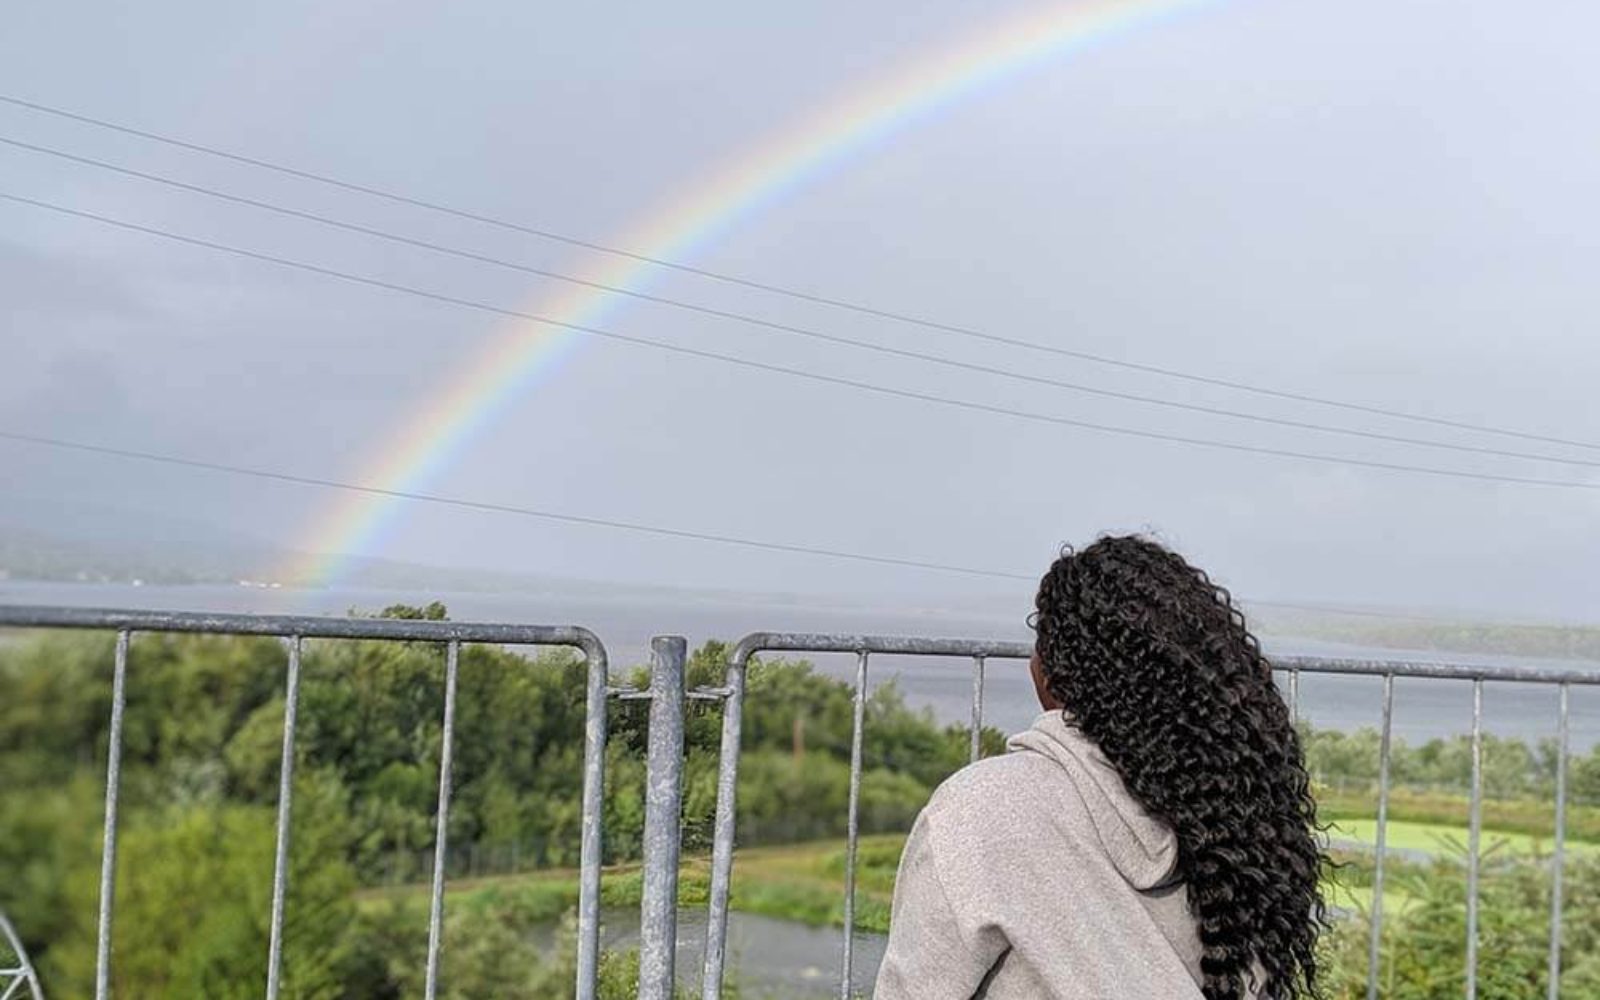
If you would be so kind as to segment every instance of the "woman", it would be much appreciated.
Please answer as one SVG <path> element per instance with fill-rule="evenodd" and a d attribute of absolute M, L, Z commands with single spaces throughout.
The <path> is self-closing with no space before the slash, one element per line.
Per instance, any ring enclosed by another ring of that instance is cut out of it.
<path fill-rule="evenodd" d="M 1299 741 L 1263 654 L 1228 593 L 1180 556 L 1143 537 L 1108 537 L 1057 560 L 1041 582 L 1036 601 L 1033 679 L 1043 713 L 1029 730 L 1009 740 L 1009 753 L 966 767 L 938 788 L 909 835 L 897 880 L 889 941 L 874 994 L 878 999 L 1021 998 L 1172 1000 L 1275 1000 L 1316 996 L 1316 941 L 1326 919 L 1318 881 L 1324 865 Z"/>

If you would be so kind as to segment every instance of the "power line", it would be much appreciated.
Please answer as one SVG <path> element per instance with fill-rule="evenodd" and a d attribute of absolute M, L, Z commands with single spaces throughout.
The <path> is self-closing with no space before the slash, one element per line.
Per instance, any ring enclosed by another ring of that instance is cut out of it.
<path fill-rule="evenodd" d="M 262 469 L 0 430 L 0 438 L 43 446 L 281 482 L 480 511 L 515 515 L 564 523 L 600 527 L 698 541 L 774 551 L 1002 579 L 1031 580 L 1030 576 L 993 570 L 749 538 L 468 499 L 414 491 L 399 490 Z"/>
<path fill-rule="evenodd" d="M 1600 451 L 1600 444 L 1433 416 L 1278 389 L 1151 364 L 1127 360 L 994 333 L 729 274 L 589 240 L 246 155 L 0 93 L 2 103 L 329 186 L 470 221 L 590 251 L 607 254 L 735 286 L 956 335 L 1176 379 L 1285 400 L 1459 429 Z"/>
<path fill-rule="evenodd" d="M 753 549 L 1004 580 L 1034 582 L 1038 575 L 782 542 L 562 512 L 413 491 L 396 490 L 317 477 L 4 430 L 0 428 L 0 440 L 311 487 L 331 489 L 477 511 L 495 513 Z M 1253 606 L 1392 620 L 1408 620 L 1446 624 L 1460 624 L 1454 619 L 1290 602 L 1244 599 L 1244 603 Z"/>
<path fill-rule="evenodd" d="M 1502 475 L 1345 457 L 1179 435 L 1068 418 L 925 393 L 794 368 L 626 334 L 498 306 L 193 237 L 0 191 L 1 199 L 189 245 L 429 300 L 569 330 L 580 334 L 776 374 L 898 398 L 915 400 L 942 406 L 1136 438 L 1323 463 L 1482 481 L 1582 489 L 1600 489 L 1600 483 Z"/>
<path fill-rule="evenodd" d="M 1278 426 L 1451 451 L 1600 468 L 1600 461 L 1577 459 L 1437 441 L 1258 414 L 1093 386 L 890 346 L 644 292 L 416 238 L 168 177 L 0 135 L 2 144 L 189 192 L 402 245 L 564 282 L 704 315 L 885 355 L 921 361 L 950 368 L 1103 397 Z"/>

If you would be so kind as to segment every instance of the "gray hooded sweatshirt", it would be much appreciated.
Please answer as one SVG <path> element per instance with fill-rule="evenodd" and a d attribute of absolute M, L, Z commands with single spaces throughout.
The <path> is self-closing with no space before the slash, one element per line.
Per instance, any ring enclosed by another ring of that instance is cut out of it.
<path fill-rule="evenodd" d="M 918 818 L 905 847 L 896 883 L 889 940 L 876 985 L 875 1000 L 1022 1000 L 1109 1000 L 1201 1000 L 1200 943 L 1183 884 L 1172 879 L 1177 855 L 1176 837 L 1166 825 L 1142 811 L 1101 751 L 1058 712 L 1048 712 L 1008 742 L 1008 754 L 976 762 L 942 783 Z"/>

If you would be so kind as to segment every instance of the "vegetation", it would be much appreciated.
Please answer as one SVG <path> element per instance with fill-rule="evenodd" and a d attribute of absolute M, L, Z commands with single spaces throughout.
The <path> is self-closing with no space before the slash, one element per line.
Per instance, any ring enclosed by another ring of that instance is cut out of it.
<path fill-rule="evenodd" d="M 1557 747 L 1553 740 L 1542 741 L 1537 747 L 1487 734 L 1483 735 L 1483 820 L 1485 827 L 1547 840 L 1553 837 Z M 1414 748 L 1398 738 L 1391 745 L 1389 815 L 1391 819 L 1441 825 L 1466 826 L 1471 775 L 1471 743 L 1467 736 L 1434 740 Z M 1379 733 L 1369 728 L 1350 733 L 1335 731 L 1305 731 L 1307 766 L 1318 787 L 1319 815 L 1324 819 L 1357 818 L 1374 816 L 1379 770 Z M 1569 838 L 1600 842 L 1600 747 L 1585 756 L 1568 757 L 1566 830 Z"/>
<path fill-rule="evenodd" d="M 275 639 L 148 635 L 136 641 L 130 658 L 124 726 L 114 984 L 120 996 L 253 996 L 264 982 L 282 723 L 285 650 Z M 425 924 L 357 903 L 360 887 L 421 879 L 433 845 L 443 693 L 442 651 L 427 643 L 327 642 L 306 645 L 299 704 L 285 977 L 288 996 L 373 997 L 411 995 Z M 0 907 L 16 922 L 53 995 L 82 995 L 92 991 L 102 788 L 110 696 L 111 636 L 48 634 L 0 646 Z M 513 856 L 524 867 L 574 866 L 578 862 L 585 667 L 563 651 L 529 657 L 496 648 L 468 647 L 460 662 L 450 840 L 455 860 Z M 739 809 L 741 834 L 750 844 L 838 836 L 844 832 L 852 706 L 850 691 L 801 665 L 772 662 L 751 667 Z M 869 700 L 861 815 L 866 832 L 905 829 L 936 783 L 967 760 L 967 735 L 908 709 L 896 690 L 885 687 Z M 538 983 L 563 979 L 559 961 L 527 945 L 529 929 L 559 913 L 484 905 L 451 912 L 443 977 L 458 995 L 545 996 Z M 608 864 L 637 858 L 642 840 L 645 713 L 640 702 L 613 703 L 604 818 Z M 684 824 L 688 851 L 709 846 L 720 721 L 698 704 L 688 721 Z M 714 643 L 696 653 L 688 671 L 693 684 L 719 682 L 726 653 Z M 441 617 L 436 607 L 387 611 L 408 617 Z M 490 976 L 531 984 L 518 993 Z M 989 732 L 985 745 L 997 752 L 1001 737 Z"/>
<path fill-rule="evenodd" d="M 1457 850 L 1428 865 L 1396 861 L 1388 875 L 1399 891 L 1386 894 L 1378 974 L 1381 995 L 1396 1000 L 1442 1000 L 1463 996 L 1466 971 L 1466 858 Z M 1504 853 L 1491 850 L 1482 857 L 1483 872 L 1479 887 L 1478 973 L 1477 996 L 1489 1000 L 1513 1000 L 1546 995 L 1551 898 L 1548 856 Z M 1592 852 L 1567 859 L 1564 878 L 1562 970 L 1558 995 L 1575 1000 L 1600 999 L 1600 860 Z M 1370 908 L 1364 907 L 1338 923 L 1324 943 L 1329 994 L 1337 1000 L 1365 997 Z"/>
<path fill-rule="evenodd" d="M 253 997 L 264 983 L 282 725 L 285 650 L 275 639 L 150 635 L 134 642 L 127 684 L 113 987 L 119 995 L 145 997 Z M 415 996 L 426 946 L 425 881 L 433 845 L 443 691 L 442 651 L 427 643 L 308 642 L 299 705 L 285 951 L 285 996 L 310 998 Z M 571 655 L 468 647 L 460 659 L 449 872 L 454 880 L 446 913 L 442 995 L 545 998 L 569 994 L 580 816 L 584 666 Z M 0 905 L 15 921 L 53 996 L 91 993 L 111 657 L 110 636 L 43 634 L 0 644 Z M 741 909 L 821 925 L 842 920 L 843 837 L 852 721 L 851 689 L 800 664 L 772 660 L 751 667 L 738 801 L 741 844 L 733 904 Z M 935 785 L 967 760 L 968 733 L 910 709 L 891 685 L 869 698 L 864 743 L 857 920 L 862 929 L 885 929 L 900 838 Z M 1516 969 L 1518 996 L 1526 995 L 1548 908 L 1534 842 L 1550 835 L 1554 749 L 1492 739 L 1485 745 L 1486 829 L 1524 836 L 1498 850 L 1484 881 L 1485 955 Z M 1458 865 L 1395 860 L 1385 922 L 1407 929 L 1388 938 L 1384 969 L 1398 997 L 1440 997 L 1462 964 L 1446 944 L 1464 913 Z M 636 903 L 639 879 L 629 869 L 642 843 L 645 714 L 642 702 L 613 702 L 605 813 L 608 904 Z M 1462 827 L 1470 760 L 1460 740 L 1395 746 L 1390 818 L 1443 835 Z M 686 726 L 684 899 L 703 903 L 721 724 L 715 707 L 694 702 Z M 1377 736 L 1317 732 L 1306 735 L 1325 817 L 1358 821 L 1373 814 Z M 1592 854 L 1574 851 L 1569 882 L 1566 997 L 1600 982 L 1600 886 Z M 1349 854 L 1341 905 L 1354 912 L 1328 944 L 1340 984 L 1363 968 L 1363 854 Z M 1570 762 L 1569 837 L 1600 843 L 1600 751 Z M 713 642 L 693 655 L 690 683 L 719 682 L 727 650 Z M 637 963 L 613 954 L 603 968 L 604 996 L 627 996 Z M 442 618 L 443 607 L 388 609 L 391 616 Z M 1001 751 L 1001 734 L 986 731 L 985 753 Z M 464 879 L 498 871 L 522 871 L 516 877 Z"/>
<path fill-rule="evenodd" d="M 1414 843 L 1442 851 L 1436 862 L 1416 862 L 1393 856 L 1387 862 L 1383 933 L 1379 967 L 1380 995 L 1405 1000 L 1451 1000 L 1463 994 L 1466 931 L 1464 858 L 1445 836 Z M 1545 995 L 1549 910 L 1548 858 L 1540 853 L 1507 851 L 1487 839 L 1480 893 L 1479 997 L 1509 1000 Z M 840 840 L 744 850 L 738 856 L 732 903 L 736 909 L 818 926 L 842 926 L 845 846 Z M 1344 914 L 1324 943 L 1325 987 L 1333 1000 L 1364 998 L 1374 869 L 1371 854 L 1347 851 L 1336 854 L 1340 866 L 1328 893 Z M 1567 861 L 1564 889 L 1564 956 L 1560 996 L 1587 1000 L 1600 996 L 1600 921 L 1600 856 L 1589 850 Z M 552 914 L 577 897 L 576 875 L 568 872 L 492 879 L 457 887 L 449 896 L 452 909 L 486 906 L 516 907 Z M 856 928 L 868 932 L 886 932 L 903 835 L 863 837 L 858 853 Z M 703 907 L 709 882 L 705 859 L 688 859 L 680 876 L 680 902 Z M 604 898 L 608 905 L 637 905 L 637 876 L 607 877 Z M 384 906 L 405 898 L 420 913 L 427 897 L 420 888 L 380 891 Z"/>

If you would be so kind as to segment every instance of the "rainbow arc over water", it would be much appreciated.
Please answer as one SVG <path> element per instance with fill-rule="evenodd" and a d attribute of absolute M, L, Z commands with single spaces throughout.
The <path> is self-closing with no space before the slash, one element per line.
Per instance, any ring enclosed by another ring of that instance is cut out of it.
<path fill-rule="evenodd" d="M 846 89 L 837 100 L 815 109 L 665 200 L 614 240 L 614 245 L 657 259 L 689 261 L 724 234 L 845 162 L 881 145 L 895 134 L 940 116 L 953 106 L 992 91 L 1056 60 L 1200 5 L 1205 0 L 1086 0 L 1034 8 L 970 33 L 947 47 L 913 58 L 874 81 Z M 433 479 L 488 425 L 551 374 L 586 338 L 579 332 L 530 321 L 503 323 L 382 446 L 356 481 L 383 491 L 416 492 Z M 342 491 L 318 516 L 302 547 L 314 561 L 285 567 L 279 575 L 291 581 L 325 585 L 336 581 L 349 558 L 375 552 L 406 500 L 391 496 Z M 529 310 L 561 323 L 596 326 L 623 297 L 601 290 L 573 285 Z M 580 276 L 599 283 L 633 289 L 645 287 L 660 268 L 634 257 L 597 256 Z"/>

